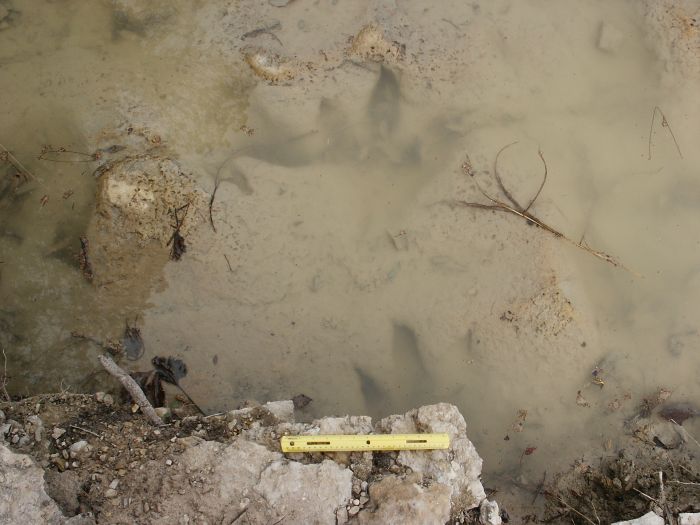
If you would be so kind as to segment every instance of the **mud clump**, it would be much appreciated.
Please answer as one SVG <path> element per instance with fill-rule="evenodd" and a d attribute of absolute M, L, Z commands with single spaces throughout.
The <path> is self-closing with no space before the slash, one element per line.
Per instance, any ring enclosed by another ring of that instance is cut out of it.
<path fill-rule="evenodd" d="M 118 238 L 115 240 L 134 241 L 142 246 L 151 241 L 158 241 L 163 245 L 167 244 L 173 233 L 173 211 L 187 204 L 191 204 L 195 208 L 204 206 L 204 195 L 195 188 L 193 180 L 181 170 L 180 166 L 171 158 L 146 155 L 125 158 L 108 166 L 101 174 L 98 196 L 97 209 L 100 230 Z M 184 236 L 201 220 L 192 212 L 180 229 Z"/>
<path fill-rule="evenodd" d="M 546 522 L 557 523 L 611 523 L 623 520 L 633 520 L 650 512 L 668 520 L 673 519 L 683 513 L 700 512 L 700 501 L 697 496 L 700 485 L 700 472 L 696 455 L 690 448 L 696 445 L 682 426 L 670 422 L 660 421 L 658 415 L 649 414 L 649 417 L 637 417 L 628 424 L 630 433 L 617 451 L 601 459 L 598 464 L 581 460 L 576 462 L 570 471 L 560 475 L 543 492 L 547 497 Z"/>
<path fill-rule="evenodd" d="M 361 29 L 351 40 L 351 44 L 348 50 L 349 55 L 357 56 L 371 61 L 380 62 L 397 62 L 401 60 L 405 57 L 405 45 L 389 41 L 385 37 L 383 31 L 377 25 L 369 24 Z"/>

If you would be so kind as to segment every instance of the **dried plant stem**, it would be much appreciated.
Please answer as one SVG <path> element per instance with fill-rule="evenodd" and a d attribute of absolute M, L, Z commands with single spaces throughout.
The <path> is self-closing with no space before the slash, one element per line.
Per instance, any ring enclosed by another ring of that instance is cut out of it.
<path fill-rule="evenodd" d="M 164 424 L 162 420 L 156 413 L 153 407 L 146 397 L 141 389 L 133 378 L 120 367 L 108 356 L 104 355 L 100 355 L 99 360 L 105 370 L 117 379 L 127 391 L 135 402 L 137 403 L 150 422 L 155 425 L 160 426 Z"/>
<path fill-rule="evenodd" d="M 670 484 L 676 484 L 690 486 L 695 486 L 700 487 L 700 483 L 696 482 L 686 482 L 675 480 L 671 480 L 667 482 Z"/>
<path fill-rule="evenodd" d="M 212 210 L 215 197 L 217 191 L 220 184 L 218 177 L 215 181 L 213 191 L 210 198 L 209 205 L 209 220 L 215 234 L 217 232 L 216 228 L 214 224 L 213 216 L 213 212 Z"/>
<path fill-rule="evenodd" d="M 658 504 L 659 502 L 658 500 L 650 496 L 638 489 L 633 487 L 633 490 L 640 494 L 642 496 L 646 498 L 650 501 L 654 502 Z"/>
<path fill-rule="evenodd" d="M 0 147 L 7 157 L 7 159 L 20 173 L 23 176 L 28 180 L 33 180 L 37 178 L 28 170 L 22 164 L 7 148 L 0 144 Z"/>
<path fill-rule="evenodd" d="M 683 427 L 678 422 L 673 419 L 669 419 L 669 421 L 676 425 L 677 429 L 681 435 L 681 436 L 685 438 L 686 437 L 690 438 L 699 448 L 700 446 L 700 442 L 694 437 Z M 682 465 L 681 468 L 683 468 Z"/>
<path fill-rule="evenodd" d="M 3 374 L 0 378 L 0 394 L 4 401 L 11 401 L 11 398 L 6 388 L 7 380 L 7 359 L 6 354 L 4 348 L 2 348 L 3 362 Z"/>
<path fill-rule="evenodd" d="M 683 155 L 682 154 L 678 143 L 670 125 L 665 115 L 659 107 L 660 106 L 655 106 L 652 113 L 652 117 L 650 126 L 648 144 L 648 160 L 651 160 L 652 156 L 652 141 L 653 129 L 655 120 L 657 113 L 661 116 L 661 123 L 662 127 L 667 128 L 673 140 L 677 150 L 680 158 L 683 159 Z"/>
<path fill-rule="evenodd" d="M 566 502 L 566 501 L 559 497 L 557 497 L 558 501 L 568 509 L 576 514 L 580 517 L 582 518 L 593 525 L 596 525 L 596 523 L 588 517 L 567 503 Z"/>
<path fill-rule="evenodd" d="M 500 189 L 511 204 L 505 202 L 487 193 L 478 182 L 469 159 L 462 166 L 464 173 L 472 178 L 478 190 L 492 204 L 464 201 L 452 201 L 453 205 L 506 212 L 520 217 L 530 224 L 533 224 L 555 236 L 562 239 L 576 247 L 616 267 L 632 272 L 609 254 L 592 248 L 587 244 L 583 238 L 578 242 L 574 241 L 558 230 L 548 225 L 528 211 L 539 196 L 547 179 L 547 165 L 541 150 L 539 154 L 544 166 L 544 173 L 542 182 L 537 192 L 526 207 L 522 208 L 505 186 L 501 178 L 496 171 L 495 177 Z M 506 148 L 515 143 L 513 143 L 500 150 L 499 154 Z"/>

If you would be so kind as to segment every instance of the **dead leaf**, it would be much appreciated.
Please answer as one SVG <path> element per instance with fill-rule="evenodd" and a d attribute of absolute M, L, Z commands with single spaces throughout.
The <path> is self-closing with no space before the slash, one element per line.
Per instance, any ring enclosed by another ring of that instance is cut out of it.
<path fill-rule="evenodd" d="M 298 394 L 292 398 L 293 403 L 295 409 L 301 409 L 307 406 L 313 399 L 303 394 Z"/>

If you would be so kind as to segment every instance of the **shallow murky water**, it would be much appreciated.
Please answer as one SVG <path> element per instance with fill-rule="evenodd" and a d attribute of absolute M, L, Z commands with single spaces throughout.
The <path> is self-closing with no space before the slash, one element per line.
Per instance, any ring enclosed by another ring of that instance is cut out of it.
<path fill-rule="evenodd" d="M 435 401 L 450 401 L 461 407 L 489 478 L 526 487 L 580 455 L 600 456 L 642 397 L 664 386 L 680 401 L 698 398 L 700 289 L 698 225 L 700 97 L 658 56 L 651 31 L 635 2 L 445 2 L 427 9 L 422 2 L 367 2 L 382 24 L 398 16 L 421 21 L 419 32 L 443 36 L 443 47 L 428 40 L 405 51 L 409 62 L 435 52 L 435 71 L 347 60 L 333 67 L 316 64 L 294 81 L 271 86 L 256 78 L 227 39 L 244 40 L 227 24 L 233 8 L 224 2 L 128 9 L 128 2 L 14 2 L 7 28 L 0 30 L 0 141 L 36 178 L 16 191 L 0 183 L 0 337 L 8 358 L 9 390 L 22 394 L 59 388 L 88 389 L 98 384 L 95 346 L 70 336 L 76 329 L 103 340 L 118 337 L 126 320 L 140 324 L 147 352 L 134 366 L 146 368 L 152 355 L 179 355 L 188 363 L 187 391 L 209 411 L 232 406 L 244 399 L 283 399 L 302 392 L 314 398 L 307 414 L 366 413 L 379 416 Z M 94 209 L 96 163 L 89 156 L 60 152 L 38 161 L 43 144 L 91 154 L 103 135 L 130 124 L 156 131 L 207 193 L 220 181 L 212 211 L 216 232 L 203 221 L 182 261 L 169 263 L 134 296 L 112 295 L 82 279 L 75 256 Z M 515 141 L 499 158 L 499 172 L 522 204 L 537 191 L 542 171 L 538 149 L 547 161 L 548 180 L 531 212 L 574 239 L 616 256 L 629 270 L 614 267 L 509 214 L 450 206 L 454 199 L 486 202 L 460 168 L 467 157 L 487 191 L 499 191 L 492 179 L 497 151 Z M 324 19 L 349 20 L 343 42 L 362 26 L 362 4 L 297 2 L 252 21 L 250 29 L 273 28 L 250 38 L 277 38 L 296 53 L 322 39 Z M 0 173 L 11 179 L 15 167 L 5 162 Z M 593 384 L 595 367 L 605 386 Z M 652 112 L 658 108 L 649 146 Z M 525 447 L 538 449 L 523 459 Z"/>

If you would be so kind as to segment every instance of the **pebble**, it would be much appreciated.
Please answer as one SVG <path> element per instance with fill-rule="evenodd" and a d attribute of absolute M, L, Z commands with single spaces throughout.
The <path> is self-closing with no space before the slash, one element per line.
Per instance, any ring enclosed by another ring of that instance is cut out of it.
<path fill-rule="evenodd" d="M 72 444 L 69 448 L 70 456 L 74 458 L 80 454 L 87 451 L 88 442 L 84 440 L 80 440 Z"/>
<path fill-rule="evenodd" d="M 56 427 L 55 427 L 51 435 L 53 439 L 57 440 L 66 433 L 66 430 L 62 428 Z"/>
<path fill-rule="evenodd" d="M 370 499 L 366 496 L 361 496 L 359 500 L 359 504 L 362 506 L 364 506 L 369 500 Z"/>
<path fill-rule="evenodd" d="M 52 462 L 56 465 L 60 472 L 64 471 L 66 467 L 66 464 L 64 459 L 60 457 L 52 458 Z"/>
<path fill-rule="evenodd" d="M 18 439 L 18 443 L 17 443 L 19 447 L 22 447 L 27 445 L 31 442 L 31 438 L 29 438 L 29 437 L 25 435 Z M 14 437 L 13 440 L 14 442 Z"/>
<path fill-rule="evenodd" d="M 13 434 L 11 441 L 13 444 L 17 444 L 19 440 L 19 436 L 15 434 L 14 436 Z"/>
<path fill-rule="evenodd" d="M 11 424 L 7 423 L 0 425 L 0 437 L 3 437 L 9 433 L 11 429 Z"/>
<path fill-rule="evenodd" d="M 42 441 L 44 426 L 43 422 L 40 417 L 36 415 L 32 415 L 27 418 L 27 420 L 30 424 L 34 434 L 34 440 L 38 443 Z"/>
<path fill-rule="evenodd" d="M 103 402 L 105 397 L 105 392 L 98 392 L 95 394 L 95 398 L 97 402 Z"/>
<path fill-rule="evenodd" d="M 358 514 L 360 510 L 360 507 L 356 505 L 354 505 L 349 509 L 348 513 L 350 516 L 354 516 Z"/>
<path fill-rule="evenodd" d="M 105 497 L 110 498 L 115 498 L 117 495 L 117 491 L 114 489 L 110 489 L 112 488 L 105 490 Z"/>
<path fill-rule="evenodd" d="M 173 460 L 167 459 L 165 463 L 166 463 L 166 465 L 170 466 L 174 463 L 171 461 Z"/>
<path fill-rule="evenodd" d="M 361 486 L 362 491 L 364 491 L 366 492 L 368 488 L 368 484 L 369 485 L 367 481 L 362 481 Z"/>
<path fill-rule="evenodd" d="M 150 507 L 148 503 L 146 502 L 144 502 L 143 505 L 143 511 L 146 513 L 150 511 Z"/>
<path fill-rule="evenodd" d="M 358 499 L 354 499 L 352 503 L 353 503 L 354 506 L 358 506 L 360 504 L 360 500 Z"/>
<path fill-rule="evenodd" d="M 111 489 L 115 489 L 117 488 L 119 484 L 119 480 L 117 479 L 113 479 L 110 484 L 109 487 Z"/>
<path fill-rule="evenodd" d="M 103 399 L 103 403 L 106 405 L 110 406 L 114 404 L 114 400 L 112 396 L 109 394 L 105 394 Z"/>

